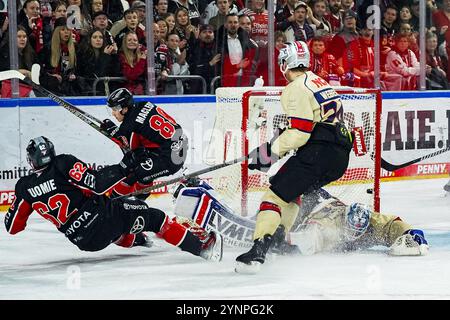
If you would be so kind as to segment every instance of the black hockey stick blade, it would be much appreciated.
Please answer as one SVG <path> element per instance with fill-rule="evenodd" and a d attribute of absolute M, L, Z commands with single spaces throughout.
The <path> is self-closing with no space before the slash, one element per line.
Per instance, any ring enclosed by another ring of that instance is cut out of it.
<path fill-rule="evenodd" d="M 201 175 L 205 173 L 211 172 L 228 166 L 240 163 L 248 159 L 248 156 L 245 156 L 232 160 L 213 166 L 209 167 L 184 175 L 165 181 L 158 183 L 144 189 L 133 192 L 129 194 L 118 197 L 119 198 L 130 196 L 135 196 L 137 195 L 149 193 L 154 190 L 169 185 L 176 183 L 182 180 L 196 177 Z"/>
<path fill-rule="evenodd" d="M 446 152 L 450 150 L 450 145 L 449 147 L 436 151 L 427 155 L 410 161 L 405 163 L 396 165 L 394 164 L 389 163 L 382 158 L 381 159 L 381 167 L 386 170 L 389 171 L 393 171 L 406 167 L 415 163 L 417 163 L 426 159 L 431 158 L 438 155 Z"/>

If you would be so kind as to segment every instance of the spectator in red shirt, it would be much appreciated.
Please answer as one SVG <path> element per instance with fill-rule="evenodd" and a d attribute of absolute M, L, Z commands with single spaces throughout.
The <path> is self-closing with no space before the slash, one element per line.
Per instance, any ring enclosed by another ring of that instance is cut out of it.
<path fill-rule="evenodd" d="M 337 62 L 335 58 L 332 54 L 326 52 L 326 45 L 325 40 L 321 37 L 316 37 L 311 40 L 310 44 L 311 52 L 311 60 L 310 71 L 318 75 L 324 79 L 332 85 L 340 85 L 340 79 L 344 74 L 344 70 Z"/>
<path fill-rule="evenodd" d="M 30 43 L 37 54 L 43 49 L 44 42 L 43 41 L 43 20 L 40 14 L 40 5 L 39 1 L 35 0 L 26 0 L 24 4 L 22 9 L 19 14 L 17 24 L 22 25 L 25 29 Z"/>
<path fill-rule="evenodd" d="M 268 57 L 268 12 L 265 8 L 265 0 L 252 0 L 250 8 L 253 13 L 250 17 L 252 21 L 252 26 L 251 30 L 250 37 L 256 44 L 258 49 L 258 58 L 256 75 L 258 77 L 263 76 L 264 83 L 268 84 L 268 64 L 269 66 Z"/>
<path fill-rule="evenodd" d="M 345 73 L 344 78 L 341 82 L 343 85 L 354 86 L 359 86 L 359 79 L 355 77 L 354 70 L 355 66 L 359 65 L 358 61 L 360 54 L 359 35 L 356 30 L 356 13 L 350 9 L 343 13 L 344 23 L 343 30 L 334 36 L 328 47 L 328 51 L 337 59 L 339 65 L 343 67 Z"/>
<path fill-rule="evenodd" d="M 359 41 L 360 49 L 360 58 L 356 60 L 360 63 L 354 66 L 354 74 L 360 78 L 360 87 L 367 88 L 374 88 L 374 44 L 372 39 L 373 35 L 373 30 L 366 27 L 360 31 L 360 37 Z"/>
<path fill-rule="evenodd" d="M 144 94 L 144 89 L 147 61 L 147 49 L 139 43 L 137 34 L 133 31 L 128 31 L 124 36 L 122 42 L 122 46 L 120 50 L 119 56 L 122 74 L 127 80 L 125 87 L 134 94 Z"/>
<path fill-rule="evenodd" d="M 402 76 L 402 90 L 417 90 L 417 80 L 420 70 L 420 66 L 416 56 L 409 48 L 409 43 L 408 36 L 398 34 L 395 38 L 395 45 L 393 49 L 388 53 L 386 63 L 386 71 L 390 74 L 397 74 Z"/>

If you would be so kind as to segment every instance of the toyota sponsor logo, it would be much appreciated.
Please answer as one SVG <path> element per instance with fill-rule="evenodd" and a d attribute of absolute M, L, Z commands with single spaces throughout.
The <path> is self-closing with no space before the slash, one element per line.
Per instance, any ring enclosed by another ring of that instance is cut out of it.
<path fill-rule="evenodd" d="M 140 164 L 143 169 L 147 171 L 148 171 L 152 170 L 153 166 L 153 160 L 149 158 L 145 161 L 141 163 Z"/>
<path fill-rule="evenodd" d="M 145 225 L 145 221 L 143 217 L 142 216 L 138 216 L 135 221 L 132 228 L 131 228 L 130 232 L 131 234 L 135 234 L 139 233 L 143 231 Z"/>

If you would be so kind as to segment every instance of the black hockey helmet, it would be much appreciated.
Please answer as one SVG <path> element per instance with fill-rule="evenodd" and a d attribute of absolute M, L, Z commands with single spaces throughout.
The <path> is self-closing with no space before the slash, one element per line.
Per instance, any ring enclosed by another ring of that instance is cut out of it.
<path fill-rule="evenodd" d="M 27 159 L 30 165 L 36 170 L 44 167 L 48 165 L 53 159 L 56 156 L 53 143 L 47 138 L 43 136 L 41 136 L 30 140 L 26 149 L 27 153 Z"/>
<path fill-rule="evenodd" d="M 107 100 L 107 104 L 109 108 L 120 110 L 126 107 L 132 107 L 134 103 L 134 101 L 133 96 L 129 90 L 125 88 L 119 88 L 111 93 L 108 97 Z"/>

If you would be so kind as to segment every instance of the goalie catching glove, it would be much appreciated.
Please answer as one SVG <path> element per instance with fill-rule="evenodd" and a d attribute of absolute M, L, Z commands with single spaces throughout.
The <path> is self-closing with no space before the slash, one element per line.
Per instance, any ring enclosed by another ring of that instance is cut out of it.
<path fill-rule="evenodd" d="M 390 255 L 399 256 L 408 256 L 427 255 L 429 247 L 426 239 L 422 230 L 416 229 L 411 229 L 406 231 L 403 235 L 397 238 L 394 243 L 391 247 L 389 253 Z"/>
<path fill-rule="evenodd" d="M 248 168 L 251 170 L 258 170 L 263 172 L 267 172 L 270 168 L 272 164 L 276 162 L 280 158 L 276 154 L 271 152 L 271 145 L 268 141 L 260 146 L 251 151 L 248 156 L 249 160 L 248 161 Z"/>

